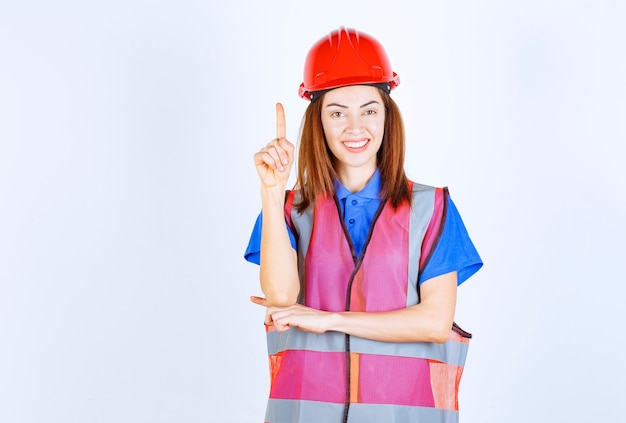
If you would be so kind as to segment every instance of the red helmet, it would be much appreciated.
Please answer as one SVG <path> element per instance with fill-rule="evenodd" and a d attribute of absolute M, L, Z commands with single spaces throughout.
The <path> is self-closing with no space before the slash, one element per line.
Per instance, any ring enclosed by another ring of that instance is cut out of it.
<path fill-rule="evenodd" d="M 364 33 L 342 27 L 318 41 L 310 50 L 306 58 L 304 72 L 304 82 L 300 85 L 299 96 L 305 99 L 311 99 L 311 92 L 324 91 L 348 85 L 369 84 L 388 84 L 388 92 L 400 83 L 397 73 L 393 72 L 387 55 L 382 45 L 374 38 Z"/>

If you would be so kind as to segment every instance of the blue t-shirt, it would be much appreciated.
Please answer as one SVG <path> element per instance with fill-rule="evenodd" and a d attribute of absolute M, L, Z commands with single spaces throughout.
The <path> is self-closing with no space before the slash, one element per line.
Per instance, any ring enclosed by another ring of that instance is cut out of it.
<path fill-rule="evenodd" d="M 443 233 L 430 259 L 421 273 L 420 284 L 427 280 L 453 271 L 457 271 L 459 285 L 479 270 L 483 263 L 470 238 L 454 203 L 449 198 Z M 357 256 L 359 256 L 368 234 L 371 223 L 381 202 L 378 195 L 380 190 L 380 176 L 378 169 L 364 188 L 359 193 L 352 193 L 339 182 L 335 180 L 335 191 L 341 207 L 343 218 L 354 246 Z M 261 219 L 261 214 L 259 214 L 252 233 L 244 256 L 246 260 L 256 264 L 260 263 Z M 287 228 L 293 249 L 297 248 L 296 239 L 288 225 Z"/>

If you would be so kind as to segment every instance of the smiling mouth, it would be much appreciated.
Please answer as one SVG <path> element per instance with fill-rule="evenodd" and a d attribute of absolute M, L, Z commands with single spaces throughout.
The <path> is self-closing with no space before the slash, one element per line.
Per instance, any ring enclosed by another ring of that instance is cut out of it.
<path fill-rule="evenodd" d="M 355 141 L 348 141 L 344 142 L 344 145 L 347 147 L 357 149 L 355 148 L 360 148 L 366 145 L 369 141 L 369 140 L 365 139 L 367 140 Z"/>

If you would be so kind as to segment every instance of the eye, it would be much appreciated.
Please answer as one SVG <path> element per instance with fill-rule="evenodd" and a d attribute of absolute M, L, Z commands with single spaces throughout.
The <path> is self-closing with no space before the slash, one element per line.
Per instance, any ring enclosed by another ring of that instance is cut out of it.
<path fill-rule="evenodd" d="M 339 111 L 336 111 L 331 113 L 331 117 L 335 118 L 339 118 L 345 115 L 343 112 Z"/>
<path fill-rule="evenodd" d="M 364 115 L 369 115 L 367 116 L 376 115 L 377 113 L 377 111 L 373 109 L 367 109 L 364 113 Z"/>

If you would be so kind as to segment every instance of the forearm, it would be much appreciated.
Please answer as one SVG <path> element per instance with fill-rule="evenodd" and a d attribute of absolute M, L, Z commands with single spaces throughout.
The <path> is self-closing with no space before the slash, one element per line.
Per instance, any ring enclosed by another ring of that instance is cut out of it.
<path fill-rule="evenodd" d="M 269 304 L 279 306 L 286 306 L 296 302 L 299 292 L 299 282 L 297 266 L 297 255 L 291 244 L 285 223 L 284 214 L 285 189 L 279 186 L 269 189 L 262 188 L 261 193 L 263 215 L 260 256 L 260 276 L 261 288 Z"/>
<path fill-rule="evenodd" d="M 445 342 L 452 326 L 453 318 L 449 313 L 443 314 L 429 309 L 421 304 L 396 311 L 375 313 L 367 312 L 347 312 L 335 313 L 329 318 L 330 324 L 328 330 L 337 331 L 372 340 L 388 342 Z"/>
<path fill-rule="evenodd" d="M 456 304 L 457 286 L 457 276 L 455 271 L 432 279 L 422 284 L 421 288 L 422 298 L 421 303 L 407 308 L 385 312 L 349 312 L 331 313 L 325 316 L 326 321 L 325 330 L 338 331 L 368 339 L 389 342 L 443 342 L 448 338 L 453 322 Z"/>
<path fill-rule="evenodd" d="M 266 319 L 266 323 L 272 323 L 281 331 L 293 327 L 309 332 L 322 333 L 329 331 L 340 332 L 372 340 L 388 342 L 446 342 L 453 323 L 456 301 L 456 271 L 433 278 L 421 285 L 422 303 L 407 308 L 385 312 L 331 312 L 318 310 L 299 304 L 295 304 L 285 307 L 268 307 Z M 265 299 L 255 299 L 255 303 L 266 306 Z"/>

